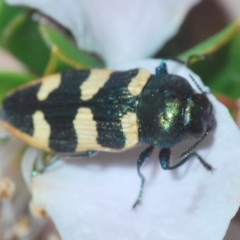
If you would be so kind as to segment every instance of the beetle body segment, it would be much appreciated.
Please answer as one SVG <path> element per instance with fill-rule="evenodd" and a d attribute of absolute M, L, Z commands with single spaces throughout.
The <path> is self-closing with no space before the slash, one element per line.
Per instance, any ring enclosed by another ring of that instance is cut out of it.
<path fill-rule="evenodd" d="M 146 143 L 150 145 L 140 155 L 137 161 L 137 171 L 141 181 L 139 194 L 132 208 L 134 208 L 141 202 L 145 179 L 141 171 L 141 166 L 151 155 L 155 146 L 161 148 L 159 155 L 160 164 L 164 170 L 176 169 L 194 157 L 198 159 L 205 169 L 212 171 L 212 166 L 206 162 L 200 155 L 192 150 L 215 128 L 216 121 L 213 115 L 211 103 L 202 89 L 195 83 L 201 93 L 196 93 L 186 79 L 176 75 L 168 74 L 166 64 L 164 60 L 156 69 L 156 74 L 152 75 L 144 69 L 135 69 L 127 71 L 115 71 L 99 69 L 91 70 L 73 70 L 43 78 L 22 86 L 10 92 L 4 100 L 0 114 L 0 123 L 12 134 L 34 147 L 50 152 L 62 153 L 63 156 L 72 153 L 85 152 L 80 156 L 90 156 L 96 151 L 111 151 L 120 152 L 131 148 L 140 143 Z M 181 160 L 175 165 L 170 165 L 171 148 L 188 137 L 193 137 L 198 140 L 180 156 Z"/>
<path fill-rule="evenodd" d="M 123 151 L 131 148 L 139 143 L 145 143 L 162 148 L 170 148 L 189 136 L 189 131 L 198 131 L 200 125 L 201 131 L 196 137 L 201 137 L 209 126 L 215 121 L 209 109 L 210 102 L 204 94 L 197 94 L 203 96 L 206 103 L 202 104 L 200 99 L 192 100 L 192 96 L 196 94 L 186 79 L 179 76 L 168 74 L 166 71 L 157 75 L 152 75 L 144 69 L 135 69 L 127 71 L 116 71 L 97 69 L 93 70 L 73 70 L 60 74 L 49 76 L 18 88 L 9 93 L 3 102 L 3 108 L 0 115 L 2 125 L 14 135 L 31 145 L 44 150 L 54 152 L 62 152 L 105 151 Z M 190 123 L 195 127 L 189 128 Z M 205 120 L 199 115 L 204 115 Z"/>
<path fill-rule="evenodd" d="M 9 93 L 3 102 L 3 109 L 1 113 L 1 122 L 10 132 L 29 144 L 47 151 L 60 152 L 80 152 L 89 150 L 108 151 L 121 151 L 132 147 L 139 142 L 136 110 L 138 103 L 138 91 L 140 94 L 148 79 L 149 73 L 145 70 L 141 69 L 137 69 L 124 72 L 115 72 L 108 70 L 97 70 L 69 71 L 62 74 L 44 78 L 21 87 Z"/>
<path fill-rule="evenodd" d="M 191 97 L 193 90 L 189 83 L 184 79 L 175 75 L 164 74 L 159 76 L 152 76 L 146 87 L 141 95 L 138 109 L 138 113 L 140 125 L 141 137 L 141 142 L 150 143 L 148 144 L 164 148 L 168 148 L 172 147 L 186 138 L 187 138 L 187 134 L 184 122 L 184 115 L 188 102 L 189 97 Z M 148 119 L 152 120 L 150 124 Z"/>

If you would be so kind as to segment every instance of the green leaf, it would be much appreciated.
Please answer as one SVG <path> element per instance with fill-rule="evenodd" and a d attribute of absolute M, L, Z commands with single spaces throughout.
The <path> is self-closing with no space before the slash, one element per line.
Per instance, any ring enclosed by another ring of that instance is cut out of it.
<path fill-rule="evenodd" d="M 41 74 L 44 72 L 47 62 L 49 58 L 49 51 L 38 30 L 38 23 L 32 21 L 31 16 L 31 12 L 27 11 L 22 12 L 13 18 L 3 32 L 1 38 L 2 46 L 8 50 L 16 57 L 36 73 Z"/>
<path fill-rule="evenodd" d="M 1 35 L 3 31 L 8 24 L 12 19 L 13 18 L 20 13 L 24 11 L 24 8 L 20 7 L 11 6 L 6 4 L 5 1 L 6 0 L 0 0 L 0 35 Z"/>
<path fill-rule="evenodd" d="M 75 68 L 79 69 L 88 68 L 103 67 L 102 61 L 91 55 L 78 49 L 76 45 L 66 36 L 58 30 L 42 25 L 37 22 L 32 20 L 32 16 L 33 12 L 25 9 L 19 9 L 16 11 L 2 23 L 2 30 L 0 33 L 0 45 L 9 51 L 17 58 L 25 64 L 32 71 L 40 75 L 49 74 L 65 70 L 71 68 Z M 5 4 L 0 11 L 6 8 L 12 11 L 12 8 Z M 0 15 L 0 27 L 3 19 L 5 15 Z"/>
<path fill-rule="evenodd" d="M 1 103 L 7 92 L 21 85 L 30 81 L 31 80 L 36 79 L 36 76 L 26 73 L 11 72 L 5 71 L 0 71 L 0 81 L 1 85 L 0 92 L 0 103 Z"/>
<path fill-rule="evenodd" d="M 225 29 L 220 32 L 208 40 L 202 43 L 186 52 L 178 56 L 179 60 L 186 61 L 190 57 L 196 55 L 209 55 L 201 60 L 201 58 L 192 58 L 189 65 L 192 70 L 202 77 L 203 81 L 209 86 L 214 94 L 228 97 L 232 99 L 236 99 L 240 97 L 240 22 L 234 22 Z"/>
<path fill-rule="evenodd" d="M 81 69 L 91 68 L 98 67 L 102 67 L 103 63 L 95 57 L 89 54 L 78 49 L 76 45 L 68 39 L 62 34 L 56 30 L 44 25 L 40 25 L 40 31 L 44 40 L 46 44 L 51 50 L 51 56 L 46 69 L 46 75 L 51 73 L 65 70 L 70 68 Z"/>

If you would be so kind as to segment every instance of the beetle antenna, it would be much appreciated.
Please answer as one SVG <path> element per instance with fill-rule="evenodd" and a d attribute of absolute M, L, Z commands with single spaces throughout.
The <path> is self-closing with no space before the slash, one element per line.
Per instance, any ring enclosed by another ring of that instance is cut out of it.
<path fill-rule="evenodd" d="M 183 158 L 182 157 L 187 155 L 193 151 L 199 143 L 200 143 L 208 136 L 209 132 L 211 129 L 212 128 L 208 128 L 205 133 L 201 138 L 201 139 L 197 141 L 194 145 L 187 150 L 181 154 L 180 153 L 179 158 Z"/>
<path fill-rule="evenodd" d="M 199 89 L 201 93 L 205 94 L 205 95 L 210 93 L 209 89 L 208 91 L 203 91 L 203 90 L 199 85 L 195 79 L 190 73 L 189 75 L 190 77 L 195 84 L 198 89 Z"/>

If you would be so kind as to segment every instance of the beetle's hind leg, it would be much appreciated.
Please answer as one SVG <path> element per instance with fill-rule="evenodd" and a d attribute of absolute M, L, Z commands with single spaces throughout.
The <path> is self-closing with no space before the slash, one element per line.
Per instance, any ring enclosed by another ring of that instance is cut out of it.
<path fill-rule="evenodd" d="M 90 157 L 96 155 L 97 153 L 96 151 L 92 151 L 90 150 L 85 152 L 79 153 L 74 153 L 76 152 L 70 153 L 57 153 L 57 154 L 53 156 L 51 155 L 47 155 L 44 162 L 46 162 L 45 163 L 42 168 L 38 169 L 37 170 L 37 165 L 35 162 L 31 175 L 34 177 L 44 172 L 52 165 L 62 158 L 66 159 L 66 160 L 75 158 L 86 157 Z"/>
<path fill-rule="evenodd" d="M 32 177 L 34 177 L 46 171 L 46 169 L 52 165 L 60 159 L 56 157 L 58 156 L 54 156 L 51 154 L 47 154 L 41 162 L 40 164 L 43 166 L 40 167 L 38 166 L 39 164 L 38 160 L 35 160 L 35 161 L 31 174 Z"/>
<path fill-rule="evenodd" d="M 181 166 L 193 157 L 195 156 L 199 160 L 206 170 L 211 171 L 213 171 L 213 167 L 203 159 L 200 155 L 195 152 L 192 152 L 185 156 L 180 162 L 173 166 L 169 166 L 169 162 L 171 155 L 171 150 L 168 148 L 164 148 L 160 150 L 159 157 L 160 162 L 161 166 L 164 170 L 170 170 L 175 169 Z"/>
<path fill-rule="evenodd" d="M 48 161 L 45 160 L 42 167 L 39 170 L 36 166 L 36 165 L 35 163 L 34 169 L 33 169 L 31 174 L 33 178 L 34 177 L 38 175 L 41 174 L 47 170 L 47 168 L 48 168 L 60 159 L 56 156 L 52 156 L 50 160 Z M 47 156 L 48 159 L 51 157 Z"/>
<path fill-rule="evenodd" d="M 134 208 L 142 201 L 142 197 L 144 188 L 145 178 L 141 172 L 141 169 L 140 169 L 144 162 L 149 158 L 153 151 L 154 147 L 155 146 L 150 146 L 144 150 L 140 155 L 137 161 L 137 168 L 138 176 L 140 177 L 141 181 L 140 190 L 137 199 L 134 204 L 133 207 Z"/>
<path fill-rule="evenodd" d="M 94 156 L 99 152 L 90 150 L 85 152 L 80 152 L 64 153 L 58 153 L 56 154 L 60 157 L 64 157 L 64 159 L 69 159 L 85 157 L 90 157 Z"/>

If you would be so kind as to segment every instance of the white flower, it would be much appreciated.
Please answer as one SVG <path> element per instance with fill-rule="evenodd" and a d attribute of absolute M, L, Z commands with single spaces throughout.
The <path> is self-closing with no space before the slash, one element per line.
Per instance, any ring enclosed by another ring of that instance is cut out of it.
<path fill-rule="evenodd" d="M 138 194 L 140 183 L 136 168 L 136 161 L 143 147 L 139 147 L 123 153 L 101 153 L 93 158 L 84 158 L 72 161 L 61 160 L 49 168 L 44 174 L 40 174 L 32 180 L 29 176 L 33 160 L 39 153 L 32 149 L 27 152 L 23 160 L 22 167 L 25 179 L 30 187 L 33 195 L 32 206 L 39 206 L 34 209 L 50 215 L 56 225 L 63 239 L 87 239 L 91 240 L 112 239 L 116 240 L 129 239 L 134 240 L 151 239 L 200 239 L 222 239 L 231 219 L 237 211 L 240 201 L 240 168 L 239 155 L 240 133 L 227 111 L 213 96 L 208 95 L 213 104 L 217 123 L 216 130 L 198 146 L 197 152 L 216 169 L 212 174 L 206 171 L 197 159 L 193 159 L 176 170 L 172 171 L 165 171 L 161 169 L 157 155 L 158 149 L 146 165 L 141 169 L 146 178 L 146 184 L 142 203 L 135 211 L 131 208 Z M 127 64 L 115 65 L 122 62 L 144 58 L 154 54 L 177 30 L 186 13 L 198 1 L 194 0 L 176 1 L 172 0 L 166 1 L 160 0 L 140 1 L 132 0 L 123 2 L 119 0 L 111 1 L 55 0 L 47 1 L 7 0 L 13 4 L 23 4 L 36 8 L 59 22 L 73 33 L 79 47 L 85 50 L 97 53 L 113 68 L 121 70 L 137 67 L 144 67 L 153 73 L 160 60 L 135 61 Z M 195 87 L 189 76 L 189 71 L 185 67 L 173 62 L 167 61 L 169 72 L 183 76 Z M 173 150 L 172 164 L 178 160 L 177 156 L 193 144 L 189 141 L 180 145 Z M 191 73 L 198 82 L 199 78 Z"/>
<path fill-rule="evenodd" d="M 33 202 L 43 207 L 54 221 L 63 239 L 69 239 L 73 240 L 84 239 L 96 240 L 109 239 L 119 240 L 126 239 L 136 240 L 149 239 L 175 239 L 182 240 L 191 239 L 200 240 L 204 239 L 219 240 L 223 238 L 230 221 L 238 209 L 240 200 L 240 163 L 239 159 L 240 153 L 240 135 L 239 130 L 229 114 L 227 109 L 214 98 L 210 93 L 209 98 L 212 102 L 217 123 L 216 129 L 195 150 L 208 162 L 215 168 L 214 173 L 207 172 L 197 159 L 193 159 L 174 171 L 165 171 L 161 169 L 157 155 L 159 150 L 155 148 L 155 153 L 149 160 L 142 170 L 147 180 L 142 204 L 135 210 L 131 209 L 132 205 L 136 199 L 139 190 L 140 182 L 136 169 L 136 161 L 143 147 L 139 147 L 123 153 L 101 153 L 97 156 L 92 158 L 83 158 L 72 161 L 60 161 L 49 168 L 46 172 L 35 177 L 32 182 Z M 185 77 L 197 91 L 195 85 L 189 76 L 189 72 L 193 76 L 202 88 L 205 89 L 197 76 L 183 65 L 168 60 L 167 64 L 169 72 Z M 136 67 L 143 67 L 153 73 L 160 60 L 143 60 L 115 67 L 121 70 Z M 179 145 L 173 152 L 172 164 L 179 160 L 177 155 L 192 146 L 192 141 Z"/>
<path fill-rule="evenodd" d="M 196 0 L 183 0 L 179 1 L 173 0 L 130 0 L 126 1 L 118 0 L 97 0 L 67 0 L 7 0 L 8 3 L 26 5 L 30 7 L 35 8 L 54 19 L 71 31 L 75 38 L 79 47 L 85 50 L 99 54 L 105 60 L 107 64 L 113 64 L 148 57 L 156 53 L 156 51 L 164 45 L 164 43 L 176 33 L 186 14 L 191 7 L 200 1 Z"/>
<path fill-rule="evenodd" d="M 227 13 L 227 17 L 232 21 L 232 20 L 236 20 L 239 19 L 240 15 L 240 2 L 237 0 L 218 0 L 219 2 L 222 6 L 226 12 Z"/>
<path fill-rule="evenodd" d="M 0 147 L 0 204 L 1 202 L 0 211 L 0 238 L 3 239 L 9 240 L 14 238 L 35 239 L 43 225 L 43 222 L 35 220 L 30 214 L 28 210 L 28 206 L 30 198 L 30 194 L 24 182 L 21 171 L 20 153 L 24 144 L 18 140 L 9 136 L 1 127 L 0 130 L 0 139 L 6 139 L 5 142 L 1 142 Z"/>

